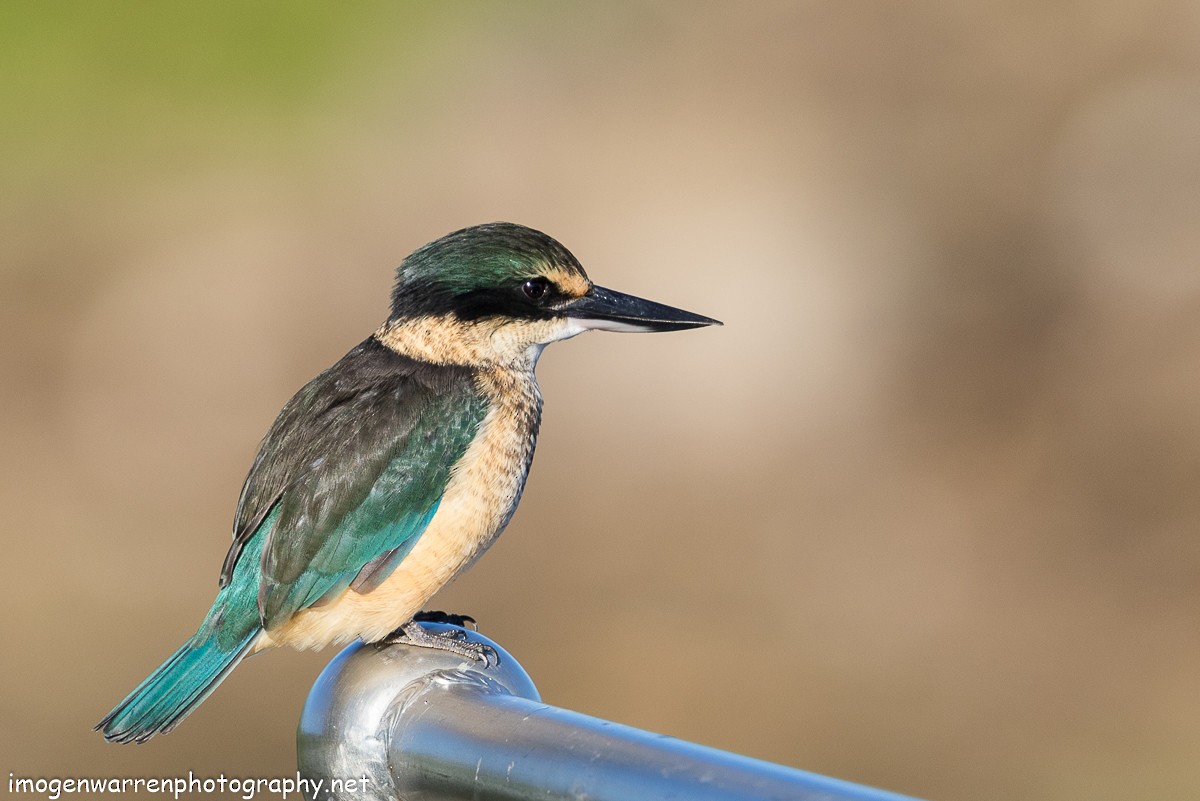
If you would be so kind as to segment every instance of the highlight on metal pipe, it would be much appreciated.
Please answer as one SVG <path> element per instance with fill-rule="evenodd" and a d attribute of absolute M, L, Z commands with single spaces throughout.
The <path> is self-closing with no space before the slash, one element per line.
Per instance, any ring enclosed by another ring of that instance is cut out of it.
<path fill-rule="evenodd" d="M 353 644 L 342 651 L 318 677 L 304 707 L 298 732 L 298 764 L 307 801 L 362 799 L 417 801 L 472 798 L 481 801 L 680 799 L 690 801 L 915 801 L 908 797 L 730 753 L 543 704 L 530 677 L 509 653 L 475 631 L 460 630 L 465 638 L 492 646 L 500 656 L 499 664 L 486 666 L 447 652 L 400 643 L 383 645 Z M 455 626 L 425 623 L 431 632 L 446 632 Z"/>

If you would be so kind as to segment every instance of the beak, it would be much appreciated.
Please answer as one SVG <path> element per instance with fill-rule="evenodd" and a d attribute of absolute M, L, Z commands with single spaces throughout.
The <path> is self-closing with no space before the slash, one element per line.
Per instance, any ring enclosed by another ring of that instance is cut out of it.
<path fill-rule="evenodd" d="M 561 306 L 560 312 L 588 329 L 624 332 L 653 332 L 674 331 L 723 324 L 717 320 L 594 285 L 588 293 Z"/>

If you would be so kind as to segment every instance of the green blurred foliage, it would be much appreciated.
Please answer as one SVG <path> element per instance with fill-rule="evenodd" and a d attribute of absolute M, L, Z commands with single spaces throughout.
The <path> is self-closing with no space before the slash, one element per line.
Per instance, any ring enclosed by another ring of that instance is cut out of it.
<path fill-rule="evenodd" d="M 9 180 L 44 180 L 49 176 L 101 173 L 181 158 L 195 159 L 226 148 L 257 149 L 266 154 L 294 145 L 322 93 L 336 91 L 348 71 L 370 58 L 372 49 L 385 46 L 396 51 L 419 50 L 427 35 L 431 4 L 415 2 L 238 2 L 168 3 L 136 0 L 117 3 L 8 2 L 0 5 L 0 104 L 0 145 L 11 155 L 0 163 Z"/>

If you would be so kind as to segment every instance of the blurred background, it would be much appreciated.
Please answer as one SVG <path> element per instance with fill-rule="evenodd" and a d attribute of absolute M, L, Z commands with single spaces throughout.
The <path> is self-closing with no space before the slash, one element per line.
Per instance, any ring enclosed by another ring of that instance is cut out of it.
<path fill-rule="evenodd" d="M 239 488 L 260 438 L 290 394 L 371 332 L 385 315 L 393 268 L 413 248 L 459 227 L 503 218 L 543 229 L 567 244 L 599 283 L 724 319 L 726 327 L 668 336 L 590 335 L 549 349 L 539 371 L 547 406 L 540 445 L 522 507 L 498 545 L 434 605 L 471 614 L 527 667 L 549 703 L 762 758 L 933 799 L 1163 799 L 1200 795 L 1200 369 L 1200 9 L 1188 0 L 813 3 L 152 3 L 0 4 L 0 427 L 5 581 L 0 589 L 0 770 L 35 776 L 291 775 L 295 727 L 307 689 L 332 653 L 273 652 L 244 664 L 177 732 L 138 748 L 107 746 L 89 727 L 194 630 L 213 597 Z"/>

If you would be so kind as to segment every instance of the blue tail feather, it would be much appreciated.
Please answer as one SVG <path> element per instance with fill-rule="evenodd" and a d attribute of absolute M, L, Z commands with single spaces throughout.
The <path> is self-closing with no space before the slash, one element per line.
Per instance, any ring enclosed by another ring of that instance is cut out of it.
<path fill-rule="evenodd" d="M 110 742 L 141 743 L 160 733 L 168 732 L 210 695 L 247 654 L 262 630 L 256 602 L 261 551 L 265 535 L 276 515 L 272 514 L 247 544 L 236 566 L 230 583 L 219 591 L 216 601 L 196 633 L 94 727 Z"/>
<path fill-rule="evenodd" d="M 212 628 L 204 626 L 95 726 L 109 742 L 144 742 L 156 734 L 168 732 L 207 697 L 248 652 L 260 630 L 255 626 L 231 649 L 221 643 Z"/>

